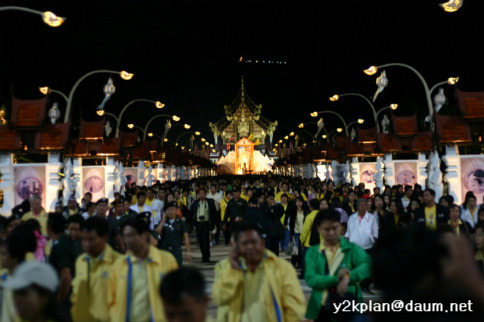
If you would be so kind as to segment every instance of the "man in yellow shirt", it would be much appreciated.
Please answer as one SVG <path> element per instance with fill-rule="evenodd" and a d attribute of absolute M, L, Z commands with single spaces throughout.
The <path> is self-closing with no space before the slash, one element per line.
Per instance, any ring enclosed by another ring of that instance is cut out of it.
<path fill-rule="evenodd" d="M 111 274 L 109 275 L 108 300 L 109 317 L 110 321 L 150 321 L 157 322 L 166 321 L 158 288 L 163 275 L 178 268 L 177 263 L 173 255 L 165 251 L 161 251 L 148 243 L 149 229 L 147 222 L 141 218 L 137 217 L 128 219 L 121 224 L 121 232 L 129 252 L 117 260 L 112 266 Z"/>
<path fill-rule="evenodd" d="M 168 273 L 162 280 L 160 287 L 160 294 L 163 300 L 163 304 L 166 318 L 168 322 L 210 322 L 214 320 L 208 315 L 207 310 L 210 299 L 205 291 L 206 285 L 204 277 L 198 269 L 187 267 L 183 267 L 178 270 Z"/>
<path fill-rule="evenodd" d="M 446 224 L 449 219 L 449 212 L 447 207 L 442 206 L 435 203 L 435 191 L 432 189 L 425 189 L 423 193 L 423 198 L 425 207 L 419 208 L 416 212 L 414 220 L 414 225 L 421 228 L 425 228 L 431 230 L 437 230 L 439 224 Z"/>
<path fill-rule="evenodd" d="M 231 250 L 229 258 L 217 263 L 215 270 L 215 278 L 213 286 L 213 300 L 218 306 L 218 320 L 230 322 L 269 321 L 303 321 L 305 310 L 305 299 L 295 270 L 289 262 L 277 256 L 270 251 L 265 249 L 265 243 L 260 234 L 258 226 L 252 223 L 242 223 L 234 233 L 234 245 Z"/>
<path fill-rule="evenodd" d="M 282 190 L 278 192 L 275 196 L 275 201 L 277 202 L 281 202 L 281 198 L 283 194 L 286 194 L 288 198 L 288 200 L 292 200 L 292 195 L 289 191 L 288 189 L 288 185 L 285 183 L 283 184 L 282 185 Z"/>
<path fill-rule="evenodd" d="M 316 217 L 319 212 L 319 205 L 320 203 L 318 199 L 311 199 L 309 202 L 309 209 L 310 213 L 306 217 L 303 225 L 302 232 L 300 236 L 300 240 L 302 247 L 302 268 L 300 277 L 303 278 L 305 271 L 305 260 L 304 260 L 306 252 L 311 246 L 310 242 L 311 238 L 311 234 L 313 229 L 313 223 Z"/>
<path fill-rule="evenodd" d="M 42 200 L 40 196 L 36 194 L 37 195 L 32 195 L 29 200 L 31 208 L 31 211 L 28 212 L 23 215 L 21 219 L 22 221 L 26 221 L 32 218 L 37 220 L 40 224 L 41 230 L 42 235 L 47 236 L 47 212 L 43 209 L 42 204 Z"/>
<path fill-rule="evenodd" d="M 225 215 L 227 207 L 228 204 L 232 197 L 232 191 L 227 190 L 225 195 L 220 202 L 221 222 L 227 221 L 229 220 L 225 220 Z M 225 243 L 225 246 L 228 246 L 230 241 L 230 233 L 228 229 L 224 229 L 223 231 Z"/>
<path fill-rule="evenodd" d="M 97 321 L 109 321 L 107 306 L 108 306 L 108 282 L 109 272 L 113 264 L 121 255 L 113 250 L 108 243 L 109 232 L 110 228 L 108 222 L 104 218 L 96 217 L 91 217 L 84 222 L 82 226 L 82 243 L 85 253 L 81 254 L 76 261 L 75 267 L 76 275 L 72 283 L 72 292 L 71 299 L 72 303 L 71 314 L 74 322 L 80 321 L 84 322 Z"/>

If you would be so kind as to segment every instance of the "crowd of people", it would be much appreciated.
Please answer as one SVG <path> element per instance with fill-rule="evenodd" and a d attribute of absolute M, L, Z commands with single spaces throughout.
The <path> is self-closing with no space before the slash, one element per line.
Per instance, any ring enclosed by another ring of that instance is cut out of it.
<path fill-rule="evenodd" d="M 74 195 L 69 198 L 65 207 L 59 202 L 52 213 L 44 210 L 40 196 L 36 195 L 13 209 L 10 217 L 0 217 L 0 321 L 194 321 L 210 321 L 206 312 L 209 300 L 203 275 L 185 264 L 193 262 L 189 235 L 193 233 L 200 248 L 202 264 L 211 265 L 211 248 L 218 244 L 230 247 L 228 258 L 216 263 L 212 299 L 218 308 L 217 321 L 351 321 L 359 312 L 335 314 L 334 305 L 345 300 L 362 302 L 365 294 L 372 294 L 377 288 L 388 300 L 398 298 L 438 298 L 438 286 L 450 295 L 454 290 L 462 297 L 473 298 L 478 309 L 484 305 L 484 207 L 471 191 L 467 194 L 462 205 L 457 205 L 449 194 L 436 200 L 434 190 L 413 186 L 375 187 L 372 192 L 362 184 L 356 186 L 346 183 L 335 186 L 334 182 L 272 175 L 260 176 L 222 176 L 174 182 L 157 182 L 149 187 L 132 185 L 114 194 L 113 201 L 106 198 L 94 200 L 88 191 L 79 202 Z M 307 301 L 301 287 L 302 278 L 313 291 Z M 281 252 L 286 253 L 291 259 L 285 259 Z"/>

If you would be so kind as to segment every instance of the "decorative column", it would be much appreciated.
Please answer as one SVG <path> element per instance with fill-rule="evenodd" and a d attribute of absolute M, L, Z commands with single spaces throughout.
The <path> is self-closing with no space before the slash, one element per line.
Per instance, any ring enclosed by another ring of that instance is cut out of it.
<path fill-rule="evenodd" d="M 384 174 L 386 185 L 393 186 L 395 185 L 395 172 L 394 174 L 395 169 L 395 165 L 393 160 L 392 159 L 392 155 L 387 153 L 385 156 L 383 163 L 384 163 Z"/>
<path fill-rule="evenodd" d="M 11 215 L 11 210 L 14 206 L 14 198 L 15 194 L 14 185 L 14 180 L 13 159 L 14 155 L 10 153 L 6 154 L 0 153 L 0 172 L 2 175 L 0 184 L 0 188 L 3 192 L 3 205 L 0 209 L 1 214 L 9 216 Z"/>
<path fill-rule="evenodd" d="M 57 199 L 59 191 L 60 184 L 58 172 L 62 164 L 60 160 L 60 153 L 48 153 L 48 160 L 46 166 L 46 188 L 45 186 L 46 191 L 45 198 L 46 198 L 45 203 L 47 209 L 45 209 L 47 212 L 55 210 L 55 204 L 58 200 Z"/>
<path fill-rule="evenodd" d="M 417 166 L 418 178 L 417 183 L 422 186 L 422 190 L 426 189 L 426 182 L 428 178 L 428 172 L 427 174 L 428 164 L 429 160 L 427 158 L 425 153 L 419 153 L 418 156 Z M 444 159 L 445 161 L 445 156 Z"/>
<path fill-rule="evenodd" d="M 352 158 L 351 167 L 351 185 L 354 186 L 358 185 L 360 180 L 359 175 L 359 166 L 358 159 L 356 158 Z"/>
<path fill-rule="evenodd" d="M 336 160 L 332 160 L 331 162 L 331 166 L 333 175 L 333 179 L 335 187 L 337 187 L 338 186 L 340 182 L 338 174 L 334 172 L 338 170 L 338 164 L 339 164 Z"/>
<path fill-rule="evenodd" d="M 106 175 L 105 191 L 105 195 L 108 199 L 113 200 L 114 200 L 114 195 L 116 183 L 119 179 L 119 170 L 115 163 L 115 162 L 114 158 L 107 157 L 106 160 L 106 165 L 104 166 Z"/>
<path fill-rule="evenodd" d="M 144 160 L 139 160 L 137 172 L 137 180 L 136 184 L 139 186 L 143 186 L 144 182 L 144 172 L 146 168 L 144 164 Z"/>
<path fill-rule="evenodd" d="M 442 195 L 443 191 L 442 177 L 442 173 L 440 169 L 441 161 L 437 151 L 433 151 L 430 156 L 429 169 L 428 174 L 429 172 L 428 184 L 429 188 L 433 189 L 435 192 L 435 197 L 436 203 Z M 452 172 L 453 169 L 450 169 L 450 174 L 449 178 L 454 180 Z M 460 187 L 457 188 L 453 182 L 454 189 L 458 189 L 460 191 Z M 450 186 L 450 181 L 449 184 L 449 189 L 451 189 Z"/>
<path fill-rule="evenodd" d="M 446 173 L 444 179 L 448 182 L 449 186 L 449 195 L 453 196 L 456 204 L 460 204 L 463 202 L 462 197 L 462 190 L 460 174 L 460 155 L 459 157 L 457 146 L 449 145 L 445 147 L 446 153 L 442 158 L 447 166 Z M 429 172 L 429 181 L 432 174 Z M 441 197 L 436 196 L 436 200 Z M 478 199 L 478 204 L 480 201 Z"/>
<path fill-rule="evenodd" d="M 377 171 L 374 177 L 375 177 L 375 181 L 376 187 L 379 187 L 382 191 L 383 185 L 384 171 L 383 166 L 384 168 L 383 159 L 380 157 L 377 158 L 376 171 Z"/>

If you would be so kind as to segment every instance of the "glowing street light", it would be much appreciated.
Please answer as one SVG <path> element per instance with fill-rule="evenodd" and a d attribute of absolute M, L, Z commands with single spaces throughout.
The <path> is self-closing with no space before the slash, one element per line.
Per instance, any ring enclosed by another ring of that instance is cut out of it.
<path fill-rule="evenodd" d="M 318 117 L 318 112 L 315 111 L 315 112 L 310 113 L 310 116 L 313 117 Z"/>
<path fill-rule="evenodd" d="M 134 74 L 132 73 L 130 73 L 126 71 L 121 71 L 120 73 L 120 77 L 124 79 L 125 80 L 131 80 L 133 78 Z"/>
<path fill-rule="evenodd" d="M 131 124 L 127 124 L 127 126 L 129 129 L 133 129 L 134 128 L 134 124 L 130 123 Z"/>
<path fill-rule="evenodd" d="M 190 129 L 192 127 L 188 124 L 184 124 L 184 128 L 186 129 Z"/>
<path fill-rule="evenodd" d="M 339 100 L 339 95 L 335 95 L 337 94 L 333 95 L 333 96 L 329 98 L 329 100 L 334 102 L 335 101 Z"/>
<path fill-rule="evenodd" d="M 459 77 L 449 77 L 447 81 L 447 84 L 451 85 L 455 85 L 459 80 Z"/>
<path fill-rule="evenodd" d="M 201 134 L 199 131 L 195 131 L 195 135 L 198 136 Z"/>
<path fill-rule="evenodd" d="M 283 142 L 283 140 L 282 139 L 278 141 L 281 145 Z"/>
<path fill-rule="evenodd" d="M 157 109 L 158 108 L 161 109 L 162 108 L 166 105 L 160 102 L 161 101 L 156 101 L 155 105 Z"/>
<path fill-rule="evenodd" d="M 304 129 L 304 123 L 301 123 L 297 126 L 302 129 L 303 127 Z"/>
<path fill-rule="evenodd" d="M 179 119 L 181 118 L 175 115 L 172 116 L 173 121 L 177 122 L 177 121 L 181 120 Z"/>
<path fill-rule="evenodd" d="M 50 91 L 49 87 L 39 87 L 39 91 L 43 94 L 46 95 L 50 93 Z"/>
<path fill-rule="evenodd" d="M 462 6 L 464 1 L 462 0 L 450 0 L 446 2 L 439 4 L 440 8 L 441 6 L 445 12 L 447 12 L 452 13 L 458 11 Z"/>
<path fill-rule="evenodd" d="M 290 139 L 288 138 L 290 137 L 286 135 L 284 138 L 286 140 Z"/>
<path fill-rule="evenodd" d="M 205 138 L 201 138 L 201 141 L 204 142 L 207 140 Z"/>
<path fill-rule="evenodd" d="M 337 132 L 340 133 L 344 130 L 341 128 L 337 128 Z"/>
<path fill-rule="evenodd" d="M 153 137 L 153 133 L 151 132 L 147 134 L 149 138 L 150 137 Z"/>
<path fill-rule="evenodd" d="M 357 120 L 358 124 L 363 124 L 364 123 L 364 119 L 359 119 Z"/>
<path fill-rule="evenodd" d="M 372 66 L 367 69 L 363 71 L 366 75 L 371 76 L 375 74 L 378 70 L 379 69 L 375 66 Z"/>
<path fill-rule="evenodd" d="M 296 133 L 292 132 L 288 135 L 293 136 L 294 136 L 294 134 Z"/>
<path fill-rule="evenodd" d="M 96 114 L 100 116 L 103 116 L 105 113 L 104 109 L 99 107 L 98 107 L 96 111 Z"/>
<path fill-rule="evenodd" d="M 29 8 L 14 6 L 6 6 L 4 7 L 0 7 L 0 12 L 3 11 L 21 11 L 35 14 L 41 16 L 44 23 L 51 27 L 58 27 L 63 24 L 63 23 L 66 19 L 67 18 L 60 17 L 50 11 L 45 11 L 45 12 L 34 10 Z"/>

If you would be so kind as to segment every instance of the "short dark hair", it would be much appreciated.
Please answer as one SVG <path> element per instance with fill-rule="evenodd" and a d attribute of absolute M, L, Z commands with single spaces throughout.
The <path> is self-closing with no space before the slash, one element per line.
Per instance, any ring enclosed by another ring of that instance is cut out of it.
<path fill-rule="evenodd" d="M 183 299 L 186 295 L 193 297 L 198 302 L 202 302 L 206 295 L 205 291 L 206 283 L 203 274 L 197 269 L 190 267 L 182 267 L 179 269 L 171 272 L 164 276 L 161 282 L 159 291 L 163 300 L 169 303 L 178 304 L 182 303 Z"/>
<path fill-rule="evenodd" d="M 49 213 L 48 216 L 47 225 L 53 232 L 57 234 L 61 234 L 65 232 L 67 221 L 63 215 L 58 213 Z"/>
<path fill-rule="evenodd" d="M 436 194 L 435 190 L 434 190 L 430 188 L 427 188 L 423 191 L 425 192 L 423 193 L 428 192 L 432 195 L 431 196 L 435 197 L 436 195 Z"/>
<path fill-rule="evenodd" d="M 84 221 L 84 217 L 83 216 L 79 214 L 77 214 L 70 216 L 67 220 L 67 225 L 68 225 L 72 223 L 76 223 L 80 225 L 80 227 L 81 227 Z"/>
<path fill-rule="evenodd" d="M 110 226 L 107 220 L 103 218 L 95 216 L 89 218 L 83 222 L 81 227 L 82 231 L 95 231 L 98 236 L 100 237 L 104 237 L 109 235 Z"/>
<path fill-rule="evenodd" d="M 261 236 L 261 232 L 259 227 L 254 223 L 250 222 L 241 222 L 236 228 L 233 236 L 235 241 L 237 242 L 239 237 L 241 233 L 250 231 L 254 231 L 257 232 L 258 235 Z"/>
<path fill-rule="evenodd" d="M 324 221 L 339 222 L 340 222 L 341 218 L 341 216 L 339 212 L 333 209 L 327 209 L 319 211 L 314 220 L 314 225 L 315 223 L 316 227 L 320 226 Z"/>
<path fill-rule="evenodd" d="M 120 232 L 122 233 L 125 227 L 129 226 L 135 229 L 138 234 L 139 235 L 140 235 L 146 232 L 149 232 L 149 224 L 142 218 L 138 216 L 137 217 L 133 217 L 126 220 L 120 225 Z"/>
<path fill-rule="evenodd" d="M 320 203 L 320 201 L 318 199 L 314 198 L 312 199 L 311 199 L 309 203 L 309 207 L 313 210 L 315 210 L 319 209 Z"/>
<path fill-rule="evenodd" d="M 254 205 L 258 205 L 258 198 L 254 196 L 249 199 L 249 203 Z"/>
<path fill-rule="evenodd" d="M 20 226 L 15 228 L 6 241 L 5 240 L 6 247 L 10 257 L 15 259 L 19 262 L 25 261 L 25 257 L 28 252 L 35 252 L 37 247 L 37 243 L 36 238 L 33 232 L 29 228 Z"/>
<path fill-rule="evenodd" d="M 142 196 L 146 197 L 146 193 L 142 191 L 141 191 L 137 193 L 137 198 L 140 198 Z"/>

